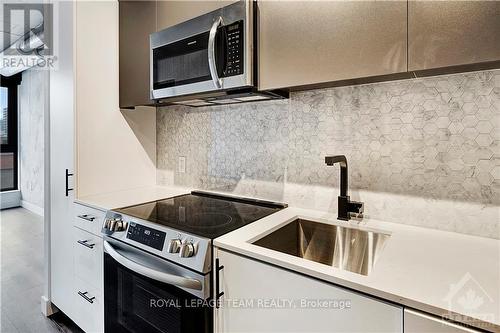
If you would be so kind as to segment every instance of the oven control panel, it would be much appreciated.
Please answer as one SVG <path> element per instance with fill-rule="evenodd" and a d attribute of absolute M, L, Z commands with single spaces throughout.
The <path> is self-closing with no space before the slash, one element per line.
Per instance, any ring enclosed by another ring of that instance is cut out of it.
<path fill-rule="evenodd" d="M 130 223 L 127 233 L 127 238 L 153 248 L 157 250 L 162 251 L 165 243 L 166 233 L 155 229 L 138 224 L 134 223 Z"/>
<path fill-rule="evenodd" d="M 108 211 L 101 231 L 104 236 L 126 243 L 150 253 L 173 262 L 181 264 L 196 271 L 206 273 L 211 270 L 211 240 L 209 239 L 186 233 L 166 226 L 135 218 L 112 211 Z"/>

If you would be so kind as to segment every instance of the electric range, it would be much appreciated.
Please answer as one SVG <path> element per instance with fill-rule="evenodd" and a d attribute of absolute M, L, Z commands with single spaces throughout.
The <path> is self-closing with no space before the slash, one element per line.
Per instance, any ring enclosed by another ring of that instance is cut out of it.
<path fill-rule="evenodd" d="M 160 300 L 169 300 L 175 304 L 195 300 L 213 300 L 212 286 L 212 241 L 216 238 L 285 208 L 287 204 L 217 194 L 199 191 L 194 191 L 188 194 L 121 208 L 108 211 L 102 230 L 104 241 L 104 277 L 105 331 L 127 331 L 211 332 L 212 307 L 197 308 L 192 306 L 161 309 L 151 306 Z"/>
<path fill-rule="evenodd" d="M 211 260 L 211 244 L 213 239 L 285 208 L 287 204 L 217 194 L 199 191 L 194 191 L 189 194 L 174 197 L 116 209 L 108 212 L 102 230 L 104 235 L 119 240 L 176 263 L 202 273 L 210 272 Z"/>

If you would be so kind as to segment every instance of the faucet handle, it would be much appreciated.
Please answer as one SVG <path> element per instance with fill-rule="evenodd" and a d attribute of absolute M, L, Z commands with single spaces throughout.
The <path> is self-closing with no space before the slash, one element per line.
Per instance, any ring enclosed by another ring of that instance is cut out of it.
<path fill-rule="evenodd" d="M 361 213 L 361 215 L 364 211 L 364 203 L 362 202 L 353 201 L 349 201 L 349 211 L 357 213 Z"/>
<path fill-rule="evenodd" d="M 340 163 L 342 166 L 347 167 L 347 160 L 345 156 L 343 155 L 335 155 L 333 156 L 326 156 L 325 158 L 325 162 L 328 166 L 332 166 L 336 163 Z"/>
<path fill-rule="evenodd" d="M 348 208 L 349 213 L 351 217 L 355 217 L 356 218 L 361 219 L 363 218 L 364 208 L 364 203 L 362 202 L 353 201 L 349 201 Z"/>

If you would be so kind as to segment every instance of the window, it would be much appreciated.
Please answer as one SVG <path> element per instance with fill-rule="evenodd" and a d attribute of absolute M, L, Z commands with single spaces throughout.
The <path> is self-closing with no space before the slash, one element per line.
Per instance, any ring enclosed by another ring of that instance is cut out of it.
<path fill-rule="evenodd" d="M 20 74 L 10 77 L 6 77 L 0 76 L 0 185 L 1 191 L 16 190 L 18 186 L 18 158 L 17 109 L 17 94 L 18 86 L 21 80 Z"/>
<path fill-rule="evenodd" d="M 0 87 L 0 107 L 1 111 L 0 118 L 0 139 L 1 145 L 5 145 L 8 144 L 8 88 L 2 87 Z"/>

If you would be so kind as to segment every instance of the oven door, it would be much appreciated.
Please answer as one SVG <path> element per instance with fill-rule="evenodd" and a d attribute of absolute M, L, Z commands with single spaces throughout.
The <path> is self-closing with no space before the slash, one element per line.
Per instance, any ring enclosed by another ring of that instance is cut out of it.
<path fill-rule="evenodd" d="M 213 311 L 204 297 L 198 297 L 204 294 L 209 286 L 209 276 L 204 276 L 146 253 L 123 243 L 111 240 L 107 236 L 104 242 L 104 294 L 105 332 L 164 332 L 173 333 L 196 332 L 213 332 L 212 322 Z"/>
<path fill-rule="evenodd" d="M 156 100 L 172 97 L 205 93 L 252 86 L 253 82 L 253 56 L 252 52 L 253 34 L 252 1 L 240 1 L 231 5 L 155 33 L 150 35 L 150 70 L 151 98 Z"/>

